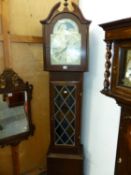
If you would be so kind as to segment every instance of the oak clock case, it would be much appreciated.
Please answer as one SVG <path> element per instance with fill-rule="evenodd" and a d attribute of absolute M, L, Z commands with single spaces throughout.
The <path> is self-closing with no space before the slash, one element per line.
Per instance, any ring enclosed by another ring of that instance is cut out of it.
<path fill-rule="evenodd" d="M 43 34 L 44 70 L 51 72 L 49 81 L 50 85 L 50 131 L 50 144 L 47 156 L 47 173 L 50 175 L 65 175 L 69 174 L 76 175 L 83 175 L 83 151 L 82 146 L 80 142 L 81 118 L 81 106 L 82 92 L 83 76 L 83 72 L 87 70 L 87 64 L 88 33 L 90 22 L 84 18 L 80 10 L 76 4 L 72 3 L 73 10 L 69 10 L 69 5 L 67 0 L 65 0 L 63 10 L 59 11 L 59 9 L 62 5 L 61 3 L 57 3 L 53 8 L 47 18 L 41 22 L 43 26 Z"/>
<path fill-rule="evenodd" d="M 99 25 L 104 29 L 105 33 L 105 41 L 107 45 L 106 52 L 106 58 L 105 69 L 106 67 L 105 73 L 104 88 L 101 92 L 106 95 L 115 99 L 118 104 L 121 108 L 120 124 L 119 129 L 119 134 L 117 147 L 117 151 L 115 169 L 115 175 L 127 175 L 131 174 L 131 136 L 130 138 L 131 132 L 131 18 L 126 18 L 128 19 L 124 19 L 107 23 Z"/>

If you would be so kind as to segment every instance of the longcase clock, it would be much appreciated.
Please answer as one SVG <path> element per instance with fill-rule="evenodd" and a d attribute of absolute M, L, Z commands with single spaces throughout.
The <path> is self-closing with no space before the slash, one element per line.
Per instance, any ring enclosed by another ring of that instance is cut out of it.
<path fill-rule="evenodd" d="M 83 175 L 83 152 L 81 142 L 80 144 L 81 112 L 82 86 L 83 82 L 83 72 L 87 70 L 88 44 L 88 33 L 90 21 L 86 20 L 83 16 L 80 10 L 76 4 L 72 2 L 72 10 L 69 10 L 69 5 L 67 1 L 68 0 L 64 0 L 63 10 L 59 10 L 60 6 L 62 9 L 62 4 L 58 3 L 54 6 L 46 20 L 41 21 L 43 28 L 43 41 L 44 63 L 44 70 L 49 71 L 50 73 L 50 121 L 51 139 L 47 157 L 47 171 L 48 175 L 65 175 L 69 174 L 74 175 Z"/>
<path fill-rule="evenodd" d="M 106 95 L 115 99 L 120 106 L 121 108 L 121 113 L 120 122 L 119 133 L 117 149 L 116 162 L 114 175 L 130 175 L 131 173 L 131 18 L 126 18 L 128 19 L 124 19 L 107 23 L 99 25 L 104 29 L 105 33 L 105 41 L 107 45 L 106 59 L 106 63 L 105 64 L 106 68 L 105 73 L 104 88 L 101 92 Z"/>

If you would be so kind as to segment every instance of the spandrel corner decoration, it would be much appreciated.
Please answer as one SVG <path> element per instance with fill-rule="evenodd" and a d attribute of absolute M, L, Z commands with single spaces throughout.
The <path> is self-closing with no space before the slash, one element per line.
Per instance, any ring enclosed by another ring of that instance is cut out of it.
<path fill-rule="evenodd" d="M 11 69 L 5 69 L 0 76 L 0 144 L 1 146 L 10 145 L 14 145 L 18 144 L 21 140 L 29 138 L 28 137 L 28 136 L 33 134 L 34 130 L 34 125 L 32 124 L 31 113 L 31 104 L 30 104 L 32 96 L 32 92 L 33 86 L 29 84 L 27 83 L 29 82 L 24 83 L 24 81 Z"/>

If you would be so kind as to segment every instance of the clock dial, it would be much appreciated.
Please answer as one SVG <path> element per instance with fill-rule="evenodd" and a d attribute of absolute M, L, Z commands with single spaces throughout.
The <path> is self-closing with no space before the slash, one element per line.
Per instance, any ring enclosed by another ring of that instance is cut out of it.
<path fill-rule="evenodd" d="M 57 22 L 54 27 L 53 32 L 53 34 L 51 34 L 51 64 L 54 65 L 80 65 L 81 63 L 81 34 L 80 36 L 78 25 L 73 20 L 69 19 L 62 19 L 58 21 Z"/>

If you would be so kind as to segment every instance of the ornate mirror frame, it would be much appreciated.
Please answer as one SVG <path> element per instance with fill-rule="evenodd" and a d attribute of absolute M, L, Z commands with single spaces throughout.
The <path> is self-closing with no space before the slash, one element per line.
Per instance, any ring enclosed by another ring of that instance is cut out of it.
<path fill-rule="evenodd" d="M 11 145 L 16 145 L 22 141 L 22 140 L 26 139 L 31 135 L 33 135 L 34 131 L 34 126 L 32 122 L 31 115 L 31 103 L 33 86 L 27 82 L 25 82 L 11 69 L 5 69 L 1 75 L 0 76 L 0 93 L 2 96 L 1 100 L 2 104 L 6 103 L 6 107 L 8 105 L 9 109 L 7 112 L 7 108 L 3 108 L 3 106 L 1 106 L 0 112 L 0 146 Z M 7 125 L 11 127 L 8 127 L 9 128 L 7 133 L 4 131 L 7 135 L 7 136 L 3 137 L 2 134 L 3 131 L 2 122 L 5 127 L 5 130 Z M 25 127 L 23 127 L 23 130 L 21 129 L 19 132 L 15 130 L 15 128 L 20 129 L 19 127 L 22 127 L 25 123 Z M 8 133 L 14 130 L 15 134 Z M 18 113 L 13 113 L 15 112 L 12 110 L 16 109 Z M 20 114 L 19 111 L 26 112 Z M 20 122 L 22 121 L 19 121 L 21 118 L 23 123 L 21 124 Z M 11 115 L 12 116 L 8 116 L 9 114 L 10 113 Z M 5 116 L 7 113 L 8 115 L 6 116 Z M 12 124 L 10 125 L 10 124 L 12 121 Z M 9 111 L 13 111 L 14 112 L 11 112 Z M 2 109 L 3 112 L 1 112 Z M 24 117 L 24 118 L 21 117 L 25 116 Z M 25 122 L 23 122 L 24 119 Z"/>

